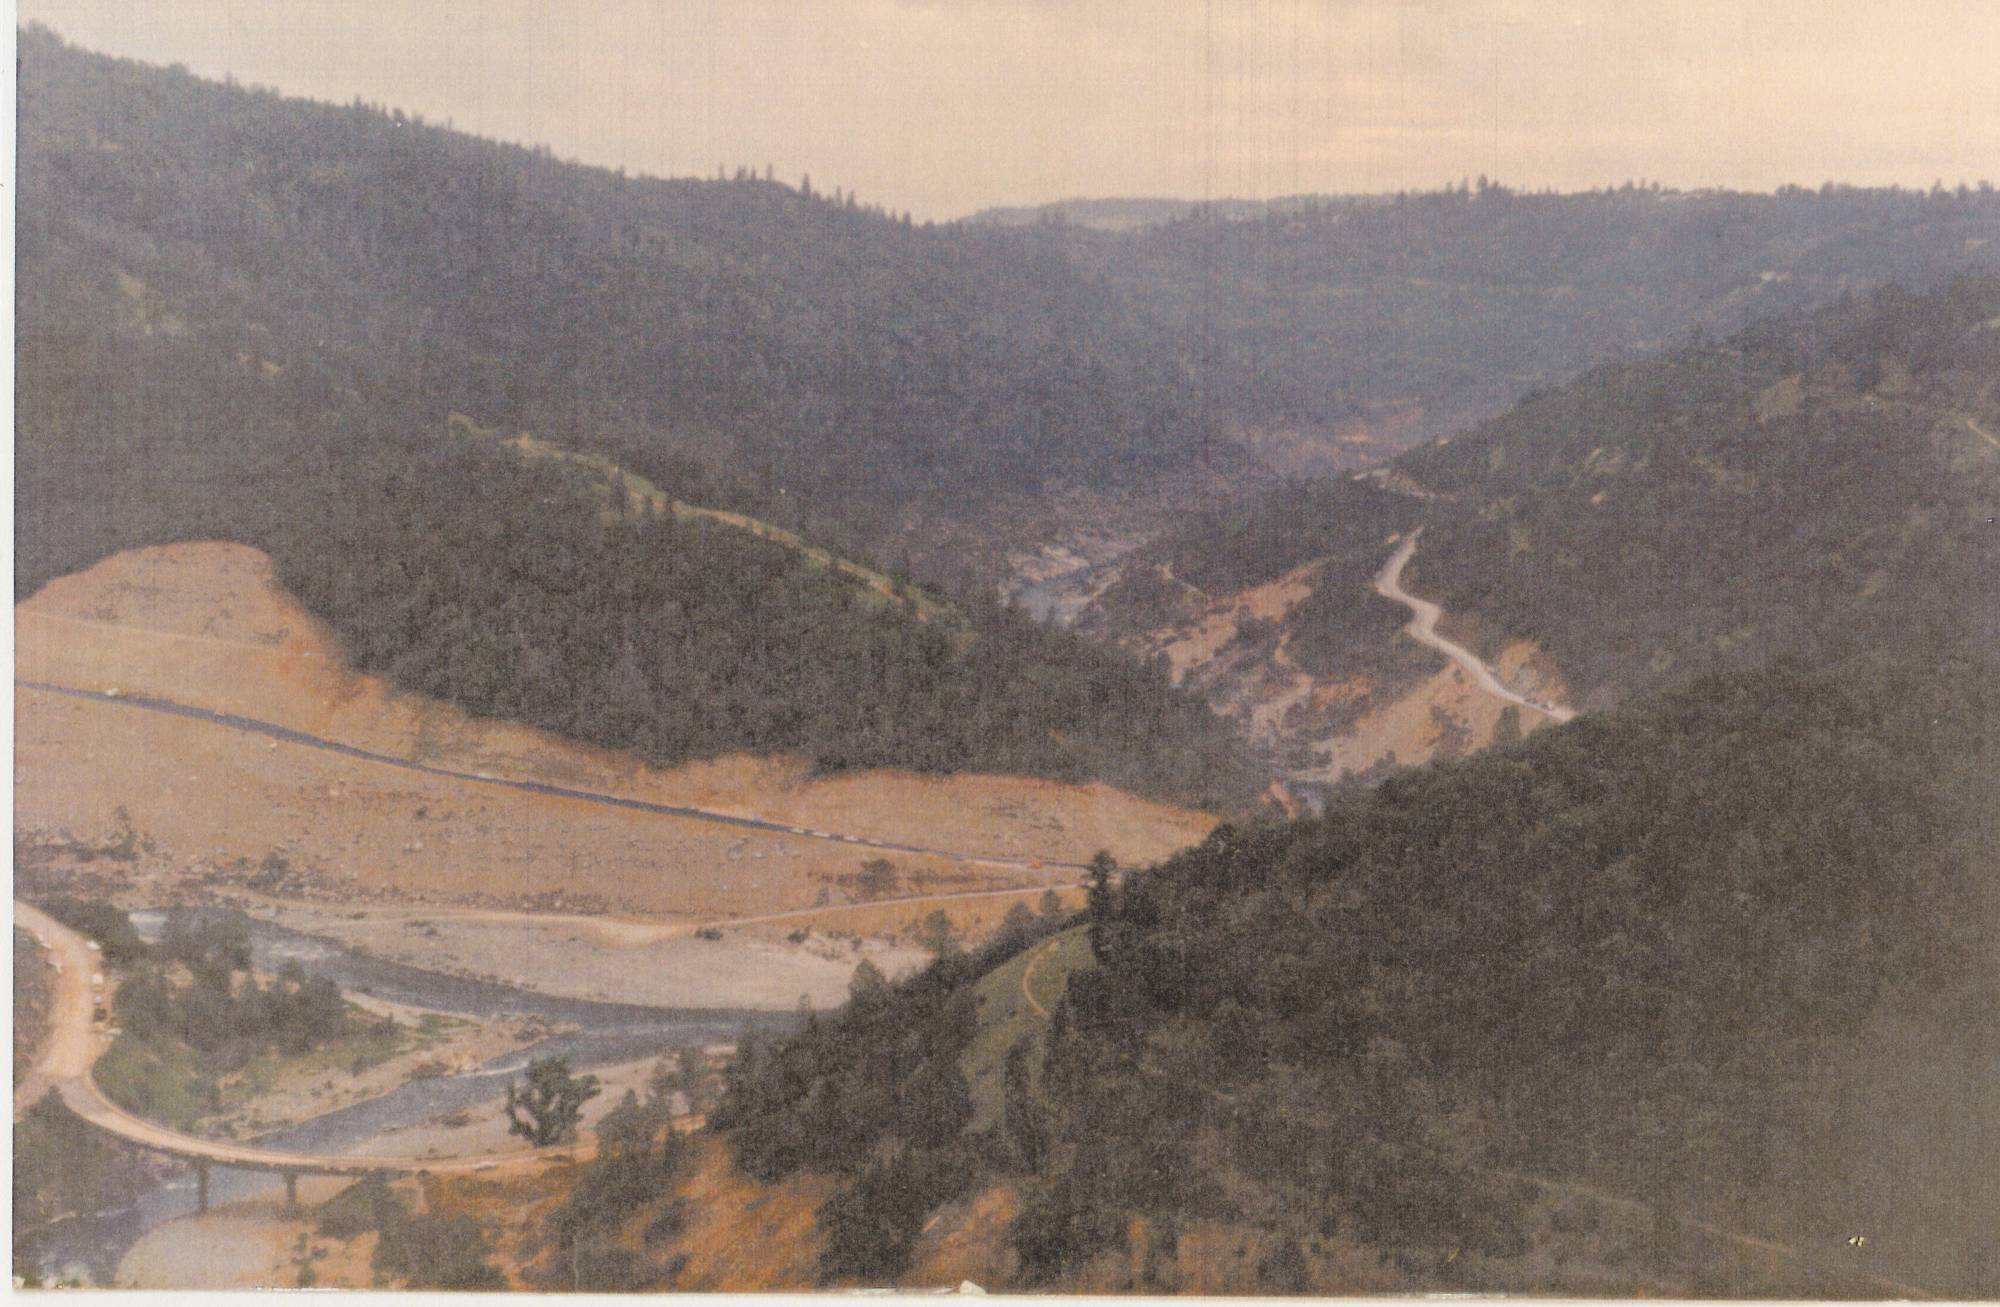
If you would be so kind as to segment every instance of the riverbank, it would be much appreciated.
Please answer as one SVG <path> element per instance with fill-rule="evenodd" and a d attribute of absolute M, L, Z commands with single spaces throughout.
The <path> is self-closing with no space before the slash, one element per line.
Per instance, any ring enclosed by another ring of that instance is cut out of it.
<path fill-rule="evenodd" d="M 399 1030 L 379 1046 L 387 1055 L 371 1052 L 369 1039 L 347 1040 L 333 1047 L 295 1055 L 264 1054 L 219 1082 L 223 1111 L 195 1121 L 193 1133 L 214 1138 L 243 1139 L 287 1128 L 337 1109 L 379 1098 L 412 1081 L 437 1076 L 467 1074 L 508 1053 L 523 1050 L 567 1029 L 539 1018 L 482 1019 L 415 1008 L 361 995 L 348 995 L 349 1003 L 378 1018 L 394 1021 Z"/>
<path fill-rule="evenodd" d="M 503 1093 L 468 1106 L 433 1115 L 426 1119 L 389 1129 L 349 1150 L 359 1156 L 458 1156 L 502 1154 L 514 1148 L 526 1149 L 525 1141 L 510 1132 Z M 579 1136 L 581 1152 L 588 1154 L 597 1122 L 630 1090 L 643 1099 L 660 1058 L 650 1057 L 588 1069 L 598 1079 L 600 1094 L 583 1104 Z"/>
<path fill-rule="evenodd" d="M 139 1237 L 119 1262 L 114 1281 L 119 1288 L 224 1291 L 287 1288 L 299 1285 L 302 1235 L 306 1252 L 321 1252 L 313 1264 L 313 1287 L 367 1289 L 375 1283 L 370 1260 L 377 1237 L 372 1231 L 345 1241 L 316 1233 L 317 1208 L 353 1182 L 340 1177 L 308 1177 L 299 1182 L 299 1210 L 286 1210 L 281 1192 L 273 1190 L 168 1221 Z M 350 1150 L 363 1155 L 403 1156 L 497 1154 L 495 1172 L 517 1176 L 519 1164 L 503 1160 L 510 1150 L 530 1155 L 525 1140 L 509 1133 L 503 1094 L 386 1130 Z M 596 1123 L 617 1105 L 628 1089 L 643 1097 L 660 1059 L 650 1057 L 594 1068 L 602 1092 L 584 1105 L 578 1156 L 590 1155 Z M 418 1204 L 423 1186 L 411 1177 L 394 1182 L 407 1201 Z"/>
<path fill-rule="evenodd" d="M 287 1212 L 282 1190 L 218 1206 L 208 1213 L 173 1220 L 146 1233 L 126 1253 L 117 1270 L 115 1287 L 123 1289 L 232 1292 L 298 1286 L 297 1240 L 306 1235 L 309 1249 L 323 1249 L 326 1255 L 314 1262 L 314 1283 L 320 1287 L 369 1289 L 374 1281 L 369 1262 L 376 1236 L 371 1232 L 349 1242 L 313 1236 L 314 1208 L 352 1183 L 340 1177 L 305 1177 L 299 1182 L 300 1211 Z"/>
<path fill-rule="evenodd" d="M 371 908 L 242 900 L 239 905 L 256 918 L 377 958 L 427 970 L 509 985 L 559 997 L 679 1009 L 794 1010 L 802 997 L 821 1010 L 843 1004 L 855 968 L 865 959 L 889 976 L 920 966 L 929 956 L 922 948 L 879 940 L 810 935 L 798 941 L 732 929 L 704 939 L 693 921 L 644 922 L 612 918 L 412 907 Z"/>

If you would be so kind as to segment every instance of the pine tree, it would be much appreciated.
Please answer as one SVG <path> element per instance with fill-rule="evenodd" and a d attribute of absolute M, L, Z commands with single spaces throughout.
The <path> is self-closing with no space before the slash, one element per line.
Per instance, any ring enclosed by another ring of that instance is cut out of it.
<path fill-rule="evenodd" d="M 1116 862 L 1107 851 L 1099 851 L 1089 863 L 1088 916 L 1088 937 L 1093 956 L 1102 961 L 1105 933 L 1110 921 L 1113 905 L 1111 879 L 1116 869 Z"/>
<path fill-rule="evenodd" d="M 535 1147 L 547 1147 L 573 1138 L 580 1122 L 582 1105 L 601 1092 L 596 1075 L 572 1076 L 567 1058 L 554 1057 L 533 1059 L 527 1070 L 525 1088 L 509 1082 L 505 1106 L 511 1133 L 524 1136 Z"/>

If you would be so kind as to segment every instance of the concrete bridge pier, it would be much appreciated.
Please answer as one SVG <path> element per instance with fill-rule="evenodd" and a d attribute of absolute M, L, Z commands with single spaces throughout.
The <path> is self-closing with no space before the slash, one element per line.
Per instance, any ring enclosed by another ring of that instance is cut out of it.
<path fill-rule="evenodd" d="M 197 1161 L 195 1165 L 197 1185 L 198 1214 L 206 1214 L 209 1206 L 209 1164 Z"/>

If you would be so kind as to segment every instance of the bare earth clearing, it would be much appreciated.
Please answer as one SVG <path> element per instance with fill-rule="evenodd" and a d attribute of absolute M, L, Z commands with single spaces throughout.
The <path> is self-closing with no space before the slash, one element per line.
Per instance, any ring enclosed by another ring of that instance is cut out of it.
<path fill-rule="evenodd" d="M 180 1218 L 148 1232 L 125 1254 L 116 1276 L 119 1287 L 152 1290 L 263 1290 L 296 1284 L 298 1273 L 293 1257 L 297 1236 L 312 1230 L 311 1206 L 324 1202 L 352 1182 L 340 1177 L 313 1177 L 300 1180 L 299 1197 L 306 1210 L 298 1215 L 285 1213 L 282 1193 L 219 1206 L 205 1215 Z M 309 1246 L 327 1249 L 328 1256 L 314 1265 L 318 1284 L 329 1287 L 366 1288 L 373 1282 L 368 1260 L 376 1237 L 372 1232 L 353 1242 L 314 1238 Z"/>
<path fill-rule="evenodd" d="M 824 1010 L 845 1001 L 853 969 L 864 957 L 890 976 L 909 970 L 929 957 L 921 948 L 874 939 L 832 939 L 817 933 L 798 943 L 758 929 L 730 930 L 720 939 L 697 938 L 685 923 L 648 924 L 563 915 L 393 908 L 357 913 L 314 904 L 277 906 L 253 904 L 252 914 L 393 961 L 584 999 L 697 1008 L 793 1009 L 802 996 Z M 954 922 L 963 925 L 971 913 L 953 912 Z"/>
<path fill-rule="evenodd" d="M 119 808 L 154 846 L 143 891 L 164 899 L 190 878 L 246 881 L 275 857 L 285 869 L 275 893 L 322 901 L 575 911 L 701 920 L 836 907 L 865 897 L 852 883 L 870 851 L 831 839 L 746 830 L 389 768 L 206 722 L 17 686 L 17 827 L 98 842 L 121 831 Z M 1111 790 L 1008 777 L 933 777 L 889 771 L 815 778 L 800 760 L 741 756 L 663 769 L 511 724 L 477 719 L 346 670 L 332 637 L 274 585 L 268 559 L 242 546 L 210 542 L 134 551 L 57 582 L 17 608 L 18 678 L 105 694 L 144 695 L 251 718 L 382 754 L 473 773 L 553 784 L 964 855 L 893 854 L 899 897 L 1041 888 L 1068 876 L 1032 864 L 1084 861 L 1102 847 L 1128 863 L 1154 860 L 1205 835 L 1215 819 Z"/>
<path fill-rule="evenodd" d="M 1523 733 L 1567 716 L 1567 709 L 1540 706 L 1561 701 L 1568 693 L 1550 660 L 1533 641 L 1508 643 L 1484 676 L 1440 648 L 1447 661 L 1428 677 L 1398 692 L 1361 673 L 1343 679 L 1313 676 L 1292 658 L 1287 624 L 1292 610 L 1311 595 L 1324 560 L 1315 560 L 1269 582 L 1229 594 L 1209 595 L 1183 583 L 1180 614 L 1171 624 L 1123 641 L 1142 657 L 1165 654 L 1175 681 L 1201 693 L 1217 712 L 1237 722 L 1248 737 L 1286 753 L 1302 749 L 1317 761 L 1288 771 L 1295 780 L 1328 782 L 1384 764 L 1414 765 L 1452 753 L 1471 752 L 1491 744 L 1501 713 L 1511 705 L 1518 709 Z M 1420 637 L 1412 628 L 1404 636 L 1438 649 L 1434 612 Z M 1384 571 L 1398 573 L 1408 558 L 1407 540 Z M 1275 638 L 1244 639 L 1259 627 L 1284 632 Z M 1538 702 L 1509 688 L 1525 686 Z M 1400 591 L 1390 597 L 1409 604 Z"/>

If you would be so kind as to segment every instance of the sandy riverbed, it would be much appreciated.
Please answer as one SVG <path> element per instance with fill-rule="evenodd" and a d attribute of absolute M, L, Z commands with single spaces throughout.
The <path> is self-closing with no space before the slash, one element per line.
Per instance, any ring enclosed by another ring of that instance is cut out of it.
<path fill-rule="evenodd" d="M 644 923 L 557 916 L 396 908 L 366 911 L 319 905 L 261 904 L 251 908 L 255 916 L 386 959 L 428 969 L 488 979 L 563 997 L 679 1008 L 724 1008 L 781 1011 L 795 1009 L 802 995 L 822 1010 L 843 1004 L 854 969 L 864 957 L 890 976 L 922 964 L 928 954 L 911 946 L 813 936 L 800 943 L 732 930 L 713 940 L 695 937 L 688 923 Z"/>

